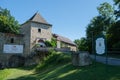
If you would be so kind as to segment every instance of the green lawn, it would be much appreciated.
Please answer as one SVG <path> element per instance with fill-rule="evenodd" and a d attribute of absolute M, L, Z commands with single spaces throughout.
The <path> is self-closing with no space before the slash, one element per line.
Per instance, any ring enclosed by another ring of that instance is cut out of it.
<path fill-rule="evenodd" d="M 37 72 L 36 72 L 32 70 L 27 70 L 18 68 L 16 69 L 8 69 L 4 71 L 9 72 L 9 74 L 5 76 L 3 77 L 5 78 L 1 78 L 0 79 L 1 80 L 6 80 L 4 79 L 13 80 L 120 80 L 120 67 L 112 66 L 108 66 L 108 68 L 106 71 L 106 66 L 100 63 L 97 63 L 95 67 L 95 65 L 92 65 L 84 67 L 76 67 L 72 66 L 72 64 L 71 63 L 66 63 L 68 64 L 51 65 L 50 64 L 49 68 L 46 68 L 41 70 Z M 0 74 L 0 77 L 3 75 L 4 74 Z"/>
<path fill-rule="evenodd" d="M 36 69 L 36 66 L 34 69 L 29 67 L 17 68 L 1 70 L 0 71 L 0 80 L 6 80 L 4 79 L 11 80 L 120 80 L 120 66 L 107 66 L 103 64 L 99 63 L 94 63 L 91 65 L 83 67 L 76 67 L 72 65 L 70 61 L 64 60 L 63 59 L 63 58 L 59 58 L 54 56 L 55 59 L 56 57 L 56 60 L 53 59 L 53 55 L 52 57 L 48 57 L 50 58 L 45 60 L 46 63 L 50 63 L 49 64 L 45 64 L 41 66 L 39 64 Z M 67 59 L 69 58 L 62 55 L 61 57 L 63 57 Z M 4 76 L 2 75 L 4 74 L 6 73 L 6 75 Z M 62 63 L 61 60 L 62 60 L 64 61 Z M 2 79 L 1 76 L 2 76 L 3 76 Z M 57 64 L 56 62 L 57 60 Z M 51 63 L 52 62 L 54 63 Z"/>
<path fill-rule="evenodd" d="M 26 70 L 14 69 L 9 69 L 11 73 L 4 79 L 16 79 L 16 78 L 24 76 L 29 75 L 33 73 L 34 72 Z"/>
<path fill-rule="evenodd" d="M 9 69 L 3 69 L 5 70 L 0 70 L 0 80 L 4 80 L 5 76 L 6 77 L 11 73 Z"/>

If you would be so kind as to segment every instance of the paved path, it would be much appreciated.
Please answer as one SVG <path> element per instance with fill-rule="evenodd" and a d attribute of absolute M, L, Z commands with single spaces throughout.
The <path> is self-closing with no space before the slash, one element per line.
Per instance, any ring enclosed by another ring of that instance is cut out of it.
<path fill-rule="evenodd" d="M 104 63 L 106 63 L 106 60 L 109 65 L 115 65 L 120 66 L 120 59 L 108 57 L 107 60 L 106 57 L 100 56 L 96 56 L 96 61 Z M 92 59 L 95 59 L 95 55 L 90 55 Z"/>

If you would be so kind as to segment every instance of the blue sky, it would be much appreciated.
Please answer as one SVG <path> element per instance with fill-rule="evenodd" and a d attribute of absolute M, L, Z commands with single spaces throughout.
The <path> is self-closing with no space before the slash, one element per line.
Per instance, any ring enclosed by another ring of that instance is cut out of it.
<path fill-rule="evenodd" d="M 21 25 L 23 23 L 31 17 L 38 11 L 44 18 L 47 22 L 53 25 L 52 32 L 69 38 L 74 41 L 76 39 L 80 39 L 81 37 L 85 37 L 85 32 L 87 24 L 88 25 L 90 21 L 93 17 L 98 15 L 98 12 L 96 8 L 102 3 L 105 2 L 109 2 L 107 3 L 113 4 L 113 0 L 1 0 L 0 2 L 0 6 L 3 8 L 7 8 L 15 18 L 17 20 L 18 20 Z"/>

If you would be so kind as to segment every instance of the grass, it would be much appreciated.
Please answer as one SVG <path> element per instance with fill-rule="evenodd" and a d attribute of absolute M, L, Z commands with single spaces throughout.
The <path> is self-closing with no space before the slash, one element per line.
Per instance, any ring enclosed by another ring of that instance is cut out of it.
<path fill-rule="evenodd" d="M 27 67 L 12 69 L 5 69 L 5 74 L 6 72 L 10 75 L 8 76 L 7 74 L 6 78 L 4 78 L 0 79 L 1 80 L 6 80 L 4 79 L 13 80 L 120 80 L 120 66 L 106 66 L 105 64 L 97 63 L 93 63 L 92 65 L 81 67 L 76 67 L 72 65 L 70 61 L 70 57 L 69 55 L 59 54 L 54 54 L 48 57 L 40 64 L 36 67 L 34 65 L 31 69 L 31 67 Z M 4 71 L 3 69 L 2 71 Z M 1 78 L 1 74 L 0 76 Z"/>
<path fill-rule="evenodd" d="M 13 68 L 15 69 L 9 69 L 11 73 L 4 79 L 15 79 L 19 77 L 28 75 L 32 73 L 32 71 L 22 70 L 15 68 L 17 69 Z"/>
<path fill-rule="evenodd" d="M 75 67 L 70 64 L 64 65 L 62 65 L 56 68 L 55 66 L 52 70 L 48 71 L 47 71 L 43 74 L 42 74 L 37 75 L 41 77 L 39 77 L 39 79 L 44 80 L 117 80 L 117 79 L 119 80 L 120 78 L 120 72 L 116 71 L 120 68 L 116 69 L 115 70 L 112 66 L 109 70 L 109 72 L 106 72 L 105 66 L 102 64 L 97 63 L 96 66 L 97 66 L 95 69 L 95 67 L 91 65 L 92 66 L 82 67 Z M 41 75 L 45 75 L 44 76 L 40 76 Z"/>
<path fill-rule="evenodd" d="M 93 65 L 88 66 L 84 67 L 77 67 L 71 65 L 73 64 L 69 63 L 66 63 L 68 64 L 61 64 L 57 65 L 53 64 L 55 65 L 50 65 L 49 68 L 42 69 L 37 72 L 32 72 L 32 74 L 28 74 L 26 75 L 13 78 L 11 78 L 9 79 L 16 80 L 120 80 L 120 67 L 112 66 L 108 66 L 108 68 L 106 71 L 106 67 L 105 65 L 100 63 L 96 63 L 96 67 Z M 24 72 L 24 74 L 28 73 L 29 72 Z M 18 71 L 17 69 L 16 71 Z"/>
<path fill-rule="evenodd" d="M 6 77 L 11 73 L 9 69 L 3 69 L 5 70 L 0 70 L 0 80 L 2 80 Z"/>

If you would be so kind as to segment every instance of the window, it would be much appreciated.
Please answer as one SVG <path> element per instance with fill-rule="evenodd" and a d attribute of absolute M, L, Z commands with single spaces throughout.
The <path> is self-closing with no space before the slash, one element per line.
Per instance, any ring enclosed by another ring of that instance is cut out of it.
<path fill-rule="evenodd" d="M 9 42 L 14 43 L 14 38 L 11 38 L 11 41 Z"/>
<path fill-rule="evenodd" d="M 38 32 L 41 32 L 41 29 L 38 29 Z"/>

